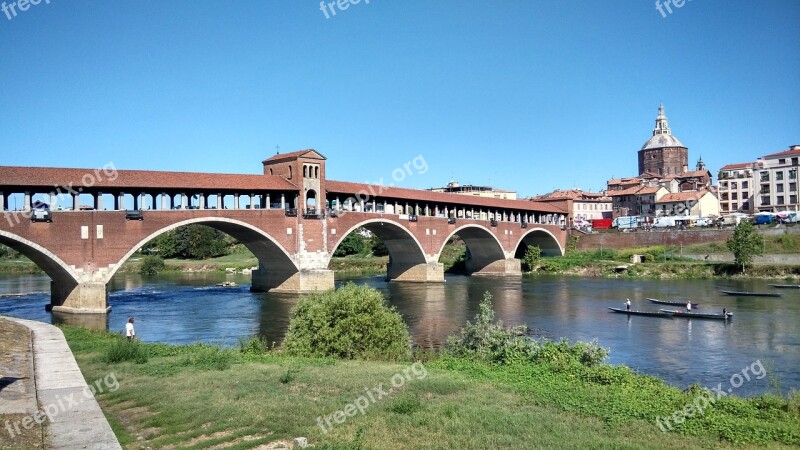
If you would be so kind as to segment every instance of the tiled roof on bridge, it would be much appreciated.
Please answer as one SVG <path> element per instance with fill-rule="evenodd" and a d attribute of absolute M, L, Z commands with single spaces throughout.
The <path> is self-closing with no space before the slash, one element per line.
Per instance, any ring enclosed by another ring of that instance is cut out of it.
<path fill-rule="evenodd" d="M 53 189 L 60 186 L 76 189 L 83 186 L 96 190 L 98 188 L 155 190 L 163 189 L 178 190 L 240 190 L 242 194 L 259 190 L 299 190 L 296 186 L 282 177 L 266 175 L 206 173 L 133 170 L 93 169 L 26 167 L 0 166 L 0 186 L 25 186 L 33 188 L 42 187 Z"/>
<path fill-rule="evenodd" d="M 564 209 L 549 203 L 534 202 L 526 200 L 512 200 L 448 193 L 436 192 L 421 190 L 340 181 L 328 180 L 326 184 L 328 193 L 354 194 L 363 192 L 372 197 L 374 193 L 376 196 L 412 201 L 453 204 L 487 208 L 501 208 L 528 211 L 567 214 Z M 327 200 L 333 200 L 329 196 Z"/>

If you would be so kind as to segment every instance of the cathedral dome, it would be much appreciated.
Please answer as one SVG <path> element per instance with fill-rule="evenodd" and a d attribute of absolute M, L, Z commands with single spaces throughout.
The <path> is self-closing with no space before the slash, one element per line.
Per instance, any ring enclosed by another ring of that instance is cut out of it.
<path fill-rule="evenodd" d="M 656 121 L 656 125 L 653 131 L 653 135 L 645 143 L 640 150 L 654 149 L 669 147 L 681 147 L 685 148 L 681 141 L 671 134 L 666 115 L 665 114 L 663 105 L 659 105 L 658 114 Z"/>
<path fill-rule="evenodd" d="M 669 147 L 685 147 L 678 138 L 670 134 L 658 134 L 653 136 L 642 146 L 641 150 Z"/>

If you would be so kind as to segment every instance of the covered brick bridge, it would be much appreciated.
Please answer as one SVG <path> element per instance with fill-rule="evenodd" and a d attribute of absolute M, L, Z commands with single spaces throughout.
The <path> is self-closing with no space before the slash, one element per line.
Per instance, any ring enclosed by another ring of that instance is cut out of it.
<path fill-rule="evenodd" d="M 167 231 L 189 224 L 204 224 L 235 237 L 258 257 L 259 269 L 252 274 L 252 290 L 260 291 L 306 292 L 331 289 L 334 285 L 333 271 L 327 268 L 336 247 L 351 232 L 363 226 L 378 236 L 386 244 L 391 258 L 386 271 L 390 280 L 414 282 L 444 282 L 444 273 L 439 257 L 447 240 L 457 234 L 468 246 L 467 271 L 474 275 L 520 276 L 520 261 L 514 257 L 518 249 L 530 244 L 539 246 L 545 255 L 562 255 L 568 235 L 562 229 L 569 207 L 521 200 L 504 200 L 337 181 L 325 180 L 325 158 L 312 149 L 274 156 L 263 162 L 264 175 L 247 175 L 121 170 L 108 165 L 100 169 L 77 169 L 22 167 L 0 167 L 0 207 L 5 220 L 0 221 L 0 242 L 29 257 L 51 277 L 51 305 L 54 311 L 90 313 L 108 312 L 107 283 L 126 260 L 150 240 Z"/>

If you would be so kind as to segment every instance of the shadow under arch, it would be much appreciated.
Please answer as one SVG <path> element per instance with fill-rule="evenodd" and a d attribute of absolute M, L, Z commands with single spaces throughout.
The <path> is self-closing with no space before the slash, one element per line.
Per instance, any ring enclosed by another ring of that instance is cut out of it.
<path fill-rule="evenodd" d="M 49 276 L 56 285 L 63 289 L 71 289 L 79 284 L 80 276 L 74 269 L 54 254 L 45 248 L 33 242 L 8 232 L 0 230 L 0 243 L 7 246 L 24 255 L 32 261 Z"/>
<path fill-rule="evenodd" d="M 467 258 L 465 264 L 466 273 L 472 273 L 479 272 L 497 261 L 502 261 L 507 258 L 500 242 L 493 232 L 483 226 L 474 224 L 467 224 L 457 228 L 447 236 L 442 246 L 435 257 L 438 259 L 447 243 L 453 236 L 458 235 L 465 243 L 467 247 Z"/>
<path fill-rule="evenodd" d="M 557 238 L 548 230 L 541 228 L 533 228 L 526 232 L 519 240 L 516 247 L 516 255 L 521 256 L 520 251 L 523 255 L 528 245 L 540 247 L 542 256 L 564 256 L 564 250 Z"/>
<path fill-rule="evenodd" d="M 387 279 L 394 279 L 402 278 L 403 274 L 418 266 L 428 264 L 422 245 L 410 231 L 400 224 L 391 220 L 383 219 L 368 219 L 353 226 L 345 232 L 341 234 L 333 247 L 328 260 L 328 267 L 335 251 L 349 234 L 360 228 L 364 228 L 376 235 L 384 244 L 387 248 L 389 253 L 389 263 L 387 267 Z"/>
<path fill-rule="evenodd" d="M 234 237 L 256 256 L 259 262 L 259 269 L 268 271 L 274 276 L 278 274 L 287 279 L 299 271 L 296 263 L 289 255 L 287 251 L 270 236 L 263 231 L 247 223 L 236 220 L 217 217 L 203 217 L 190 219 L 175 223 L 160 229 L 146 237 L 126 253 L 107 275 L 106 282 L 110 281 L 125 261 L 149 241 L 164 233 L 186 225 L 198 224 L 208 226 Z"/>

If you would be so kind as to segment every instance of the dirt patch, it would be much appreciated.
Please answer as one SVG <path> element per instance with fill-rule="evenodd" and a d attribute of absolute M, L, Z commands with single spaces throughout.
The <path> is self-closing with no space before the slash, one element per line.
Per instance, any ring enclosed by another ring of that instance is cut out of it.
<path fill-rule="evenodd" d="M 26 410 L 38 409 L 35 397 L 34 380 L 31 368 L 32 355 L 30 348 L 30 332 L 28 328 L 5 319 L 0 318 L 0 425 L 0 449 L 21 448 L 30 448 L 39 449 L 44 447 L 45 425 L 35 422 L 32 414 L 24 414 Z"/>

